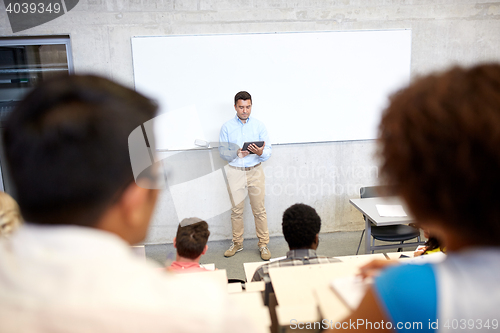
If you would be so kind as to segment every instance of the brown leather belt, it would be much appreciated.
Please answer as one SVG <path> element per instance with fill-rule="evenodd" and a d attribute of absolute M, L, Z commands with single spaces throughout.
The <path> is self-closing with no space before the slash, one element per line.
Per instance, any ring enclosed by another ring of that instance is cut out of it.
<path fill-rule="evenodd" d="M 235 167 L 231 165 L 229 165 L 231 168 L 243 171 L 248 171 L 253 169 L 261 165 L 261 163 L 259 163 L 254 166 L 250 167 Z"/>

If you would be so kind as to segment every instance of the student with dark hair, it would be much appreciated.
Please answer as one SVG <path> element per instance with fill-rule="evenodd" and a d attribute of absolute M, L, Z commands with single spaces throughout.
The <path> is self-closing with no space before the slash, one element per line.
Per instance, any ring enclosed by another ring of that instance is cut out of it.
<path fill-rule="evenodd" d="M 285 259 L 280 260 L 262 265 L 254 274 L 252 281 L 268 280 L 269 276 L 269 268 L 278 267 L 339 262 L 339 259 L 316 255 L 316 250 L 319 244 L 319 234 L 321 226 L 321 219 L 314 208 L 304 204 L 299 203 L 291 206 L 284 212 L 282 222 L 283 235 L 288 244 L 290 251 L 288 251 Z"/>
<path fill-rule="evenodd" d="M 424 233 L 424 237 L 428 238 L 427 239 L 427 240 L 423 246 L 419 246 L 414 253 L 414 257 L 430 254 L 434 253 L 445 252 L 445 248 L 443 247 L 439 241 L 435 236 L 431 235 L 427 229 L 423 229 Z"/>
<path fill-rule="evenodd" d="M 201 256 L 205 254 L 208 248 L 207 243 L 210 233 L 207 222 L 204 221 L 198 218 L 188 218 L 182 220 L 178 227 L 176 236 L 173 242 L 174 246 L 177 250 L 176 260 L 168 268 L 167 270 L 182 273 L 208 271 L 199 264 Z"/>
<path fill-rule="evenodd" d="M 135 256 L 129 247 L 145 238 L 158 194 L 153 186 L 140 187 L 135 182 L 129 154 L 128 138 L 131 132 L 155 116 L 157 107 L 153 102 L 136 92 L 105 79 L 93 76 L 66 76 L 44 82 L 30 93 L 9 116 L 4 126 L 4 148 L 21 212 L 26 221 L 10 238 L 0 240 L 0 332 L 143 332 L 233 332 L 235 326 L 240 330 L 251 330 L 237 310 L 228 303 L 225 290 L 207 281 L 189 285 L 172 275 L 158 272 L 158 267 Z M 144 181 L 154 182 L 154 174 L 149 174 Z"/>
<path fill-rule="evenodd" d="M 417 80 L 408 87 L 392 96 L 390 105 L 384 112 L 379 130 L 379 151 L 381 159 L 381 174 L 388 184 L 397 184 L 397 192 L 407 204 L 419 227 L 426 229 L 446 246 L 447 256 L 442 262 L 419 265 L 401 265 L 386 269 L 377 277 L 358 308 L 347 321 L 355 322 L 359 319 L 379 324 L 377 332 L 382 331 L 380 323 L 385 323 L 384 327 L 386 331 L 412 327 L 414 331 L 442 331 L 479 332 L 486 328 L 498 329 L 498 309 L 500 305 L 500 285 L 497 280 L 500 275 L 500 207 L 497 194 L 500 184 L 500 64 L 483 64 L 468 68 L 455 67 L 441 74 L 432 74 Z M 422 323 L 418 329 L 408 323 Z"/>

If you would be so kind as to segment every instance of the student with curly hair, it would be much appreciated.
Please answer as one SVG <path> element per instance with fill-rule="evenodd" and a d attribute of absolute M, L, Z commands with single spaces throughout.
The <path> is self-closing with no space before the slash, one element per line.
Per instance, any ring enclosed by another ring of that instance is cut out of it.
<path fill-rule="evenodd" d="M 379 130 L 379 152 L 381 159 L 381 174 L 387 183 L 396 185 L 398 194 L 405 200 L 419 227 L 426 229 L 446 246 L 447 256 L 442 262 L 419 265 L 400 265 L 386 269 L 377 277 L 358 308 L 348 320 L 378 323 L 378 329 L 363 326 L 363 331 L 382 331 L 381 322 L 386 331 L 401 330 L 405 327 L 420 331 L 443 331 L 457 327 L 462 332 L 475 332 L 487 327 L 498 329 L 498 310 L 500 306 L 500 285 L 497 280 L 500 275 L 500 206 L 497 201 L 500 182 L 500 64 L 482 64 L 468 69 L 456 67 L 443 73 L 429 75 L 415 81 L 407 88 L 392 96 L 390 105 L 384 112 Z M 413 323 L 422 323 L 416 328 Z"/>

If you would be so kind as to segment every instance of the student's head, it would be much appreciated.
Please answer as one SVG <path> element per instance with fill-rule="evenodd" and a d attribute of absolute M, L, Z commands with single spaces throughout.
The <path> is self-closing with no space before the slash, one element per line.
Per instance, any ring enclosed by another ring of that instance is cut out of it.
<path fill-rule="evenodd" d="M 155 192 L 136 189 L 130 162 L 128 146 L 128 136 L 137 127 L 154 117 L 157 107 L 153 102 L 136 92 L 105 79 L 93 76 L 69 76 L 46 81 L 31 92 L 10 115 L 5 124 L 4 141 L 6 154 L 15 187 L 16 198 L 26 221 L 39 224 L 74 224 L 95 227 L 97 222 L 110 207 L 125 199 L 124 208 L 137 208 L 147 215 L 149 208 L 140 207 L 143 203 L 154 206 Z"/>
<path fill-rule="evenodd" d="M 495 64 L 484 64 L 467 69 L 456 67 L 443 73 L 426 76 L 415 81 L 407 88 L 392 96 L 390 105 L 384 112 L 379 131 L 379 153 L 382 161 L 381 174 L 389 184 L 396 184 L 399 193 L 405 200 L 420 226 L 429 228 L 433 234 L 441 230 L 442 236 L 466 239 L 472 244 L 500 245 L 500 206 L 497 201 L 500 182 L 500 66 Z"/>
<path fill-rule="evenodd" d="M 282 223 L 283 235 L 291 250 L 298 249 L 316 249 L 319 241 L 318 236 L 321 226 L 321 220 L 315 209 L 305 204 L 297 203 L 288 208 L 283 215 Z"/>
<path fill-rule="evenodd" d="M 4 192 L 0 192 L 0 236 L 8 237 L 21 223 L 22 219 L 20 213 L 18 205 L 14 199 L 11 196 Z"/>
<path fill-rule="evenodd" d="M 206 252 L 207 247 L 207 243 L 210 233 L 207 222 L 197 218 L 188 218 L 190 219 L 185 219 L 179 224 L 174 242 L 175 246 L 177 250 L 177 254 L 181 257 L 189 259 L 196 259 Z"/>

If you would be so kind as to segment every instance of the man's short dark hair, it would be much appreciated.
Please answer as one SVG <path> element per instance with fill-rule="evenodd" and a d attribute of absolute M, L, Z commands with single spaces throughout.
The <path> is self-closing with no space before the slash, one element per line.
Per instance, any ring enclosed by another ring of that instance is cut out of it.
<path fill-rule="evenodd" d="M 43 224 L 75 224 L 92 226 L 109 205 L 118 199 L 121 193 L 134 179 L 128 149 L 128 136 L 134 129 L 155 116 L 157 106 L 152 101 L 136 92 L 103 78 L 92 76 L 64 76 L 44 82 L 30 93 L 9 116 L 5 124 L 4 141 L 7 160 L 15 188 L 15 195 L 23 215 L 28 222 Z"/>
<path fill-rule="evenodd" d="M 290 207 L 284 212 L 282 226 L 284 237 L 288 244 L 290 249 L 297 249 L 310 248 L 314 242 L 317 234 L 319 234 L 321 226 L 321 219 L 314 208 L 304 204 L 298 203 Z"/>
<path fill-rule="evenodd" d="M 443 73 L 429 75 L 415 81 L 407 88 L 392 96 L 390 105 L 384 112 L 379 130 L 379 155 L 381 159 L 381 175 L 388 184 L 397 184 L 397 192 L 404 198 L 417 221 L 431 221 L 455 232 L 472 243 L 498 246 L 500 242 L 500 206 L 497 201 L 500 182 L 500 64 L 482 64 L 469 68 L 455 67 Z"/>
<path fill-rule="evenodd" d="M 250 100 L 252 103 L 252 99 L 251 96 L 248 92 L 244 91 L 241 91 L 237 93 L 234 98 L 234 104 L 236 105 L 238 100 Z"/>
<path fill-rule="evenodd" d="M 176 236 L 176 246 L 178 255 L 182 257 L 191 259 L 195 259 L 201 255 L 207 243 L 210 233 L 207 222 L 202 221 L 190 225 L 184 226 L 179 225 Z"/>

